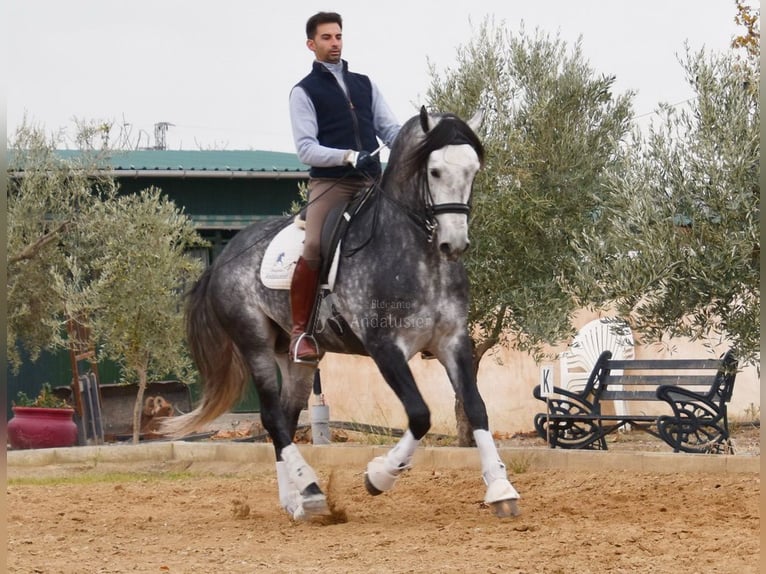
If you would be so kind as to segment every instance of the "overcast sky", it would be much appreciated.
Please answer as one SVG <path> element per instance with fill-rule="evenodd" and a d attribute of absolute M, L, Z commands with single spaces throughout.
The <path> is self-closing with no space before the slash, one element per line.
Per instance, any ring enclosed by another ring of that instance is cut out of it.
<path fill-rule="evenodd" d="M 572 44 L 581 36 L 584 55 L 597 73 L 617 76 L 616 91 L 636 90 L 635 113 L 647 119 L 660 102 L 678 103 L 692 96 L 678 60 L 686 40 L 694 50 L 704 47 L 716 51 L 726 50 L 736 32 L 734 0 L 408 0 L 319 2 L 304 0 L 17 0 L 6 4 L 8 49 L 6 125 L 10 136 L 26 115 L 49 130 L 72 127 L 72 118 L 108 120 L 125 127 L 142 146 L 153 145 L 153 125 L 159 121 L 173 124 L 167 132 L 168 149 L 252 149 L 294 152 L 287 105 L 290 88 L 309 71 L 313 55 L 305 46 L 305 20 L 318 10 L 338 11 L 344 18 L 344 56 L 353 70 L 367 74 L 377 83 L 395 114 L 403 123 L 423 103 L 429 81 L 428 59 L 442 69 L 454 64 L 458 47 L 471 41 L 474 29 L 490 14 L 516 33 L 522 20 L 527 31 L 539 28 Z"/>

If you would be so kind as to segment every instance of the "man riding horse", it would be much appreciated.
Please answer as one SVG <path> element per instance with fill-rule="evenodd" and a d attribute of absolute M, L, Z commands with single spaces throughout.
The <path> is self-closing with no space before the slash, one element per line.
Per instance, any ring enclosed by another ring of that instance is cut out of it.
<path fill-rule="evenodd" d="M 398 133 L 400 126 L 374 83 L 366 76 L 348 71 L 348 62 L 342 59 L 342 16 L 333 12 L 320 12 L 308 19 L 306 26 L 307 46 L 315 55 L 312 71 L 293 88 L 290 95 L 290 117 L 298 158 L 310 168 L 303 254 L 298 260 L 291 283 L 290 294 L 293 327 L 291 332 L 290 355 L 295 362 L 312 363 L 317 362 L 319 350 L 314 339 L 305 335 L 317 292 L 321 259 L 320 242 L 322 227 L 327 215 L 333 208 L 345 204 L 379 177 L 381 170 L 379 158 L 372 153 L 378 146 L 378 138 L 390 146 Z"/>
<path fill-rule="evenodd" d="M 368 77 L 349 73 L 340 57 L 341 35 L 340 16 L 321 14 L 308 22 L 308 46 L 318 55 L 312 72 L 292 91 L 291 104 L 296 143 L 301 160 L 312 166 L 305 240 L 289 294 L 283 286 L 267 285 L 263 278 L 265 256 L 278 234 L 295 227 L 291 217 L 283 216 L 257 221 L 237 233 L 189 291 L 186 308 L 187 339 L 203 388 L 202 399 L 192 412 L 166 420 L 162 429 L 170 436 L 181 437 L 211 422 L 237 402 L 251 380 L 260 399 L 262 421 L 273 443 L 280 504 L 293 519 L 308 519 L 329 513 L 329 507 L 318 476 L 293 440 L 300 415 L 309 402 L 318 359 L 324 351 L 369 356 L 403 405 L 408 427 L 393 449 L 368 461 L 364 486 L 372 496 L 388 491 L 411 465 L 416 451 L 431 425 L 431 414 L 408 363 L 416 353 L 429 352 L 441 363 L 473 429 L 486 490 L 484 500 L 500 518 L 517 514 L 519 494 L 513 487 L 490 430 L 486 406 L 479 391 L 473 367 L 472 345 L 468 329 L 469 281 L 461 257 L 469 245 L 469 218 L 474 179 L 484 163 L 484 150 L 477 133 L 482 121 L 480 110 L 468 122 L 451 113 L 430 113 L 424 108 L 399 128 Z M 333 316 L 343 320 L 344 329 L 323 329 L 300 338 L 308 323 L 318 287 L 321 227 L 330 207 L 347 201 L 364 188 L 363 201 L 349 218 L 343 237 L 342 263 L 333 283 Z M 384 174 L 374 153 L 378 136 L 392 148 Z"/>

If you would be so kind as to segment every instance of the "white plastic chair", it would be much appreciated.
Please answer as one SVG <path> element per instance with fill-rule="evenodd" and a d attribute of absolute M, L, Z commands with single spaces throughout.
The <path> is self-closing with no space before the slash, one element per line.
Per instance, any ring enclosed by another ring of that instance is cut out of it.
<path fill-rule="evenodd" d="M 584 388 L 595 363 L 602 352 L 608 350 L 612 352 L 612 359 L 634 359 L 634 340 L 629 326 L 621 320 L 614 318 L 602 318 L 593 320 L 581 328 L 574 338 L 569 350 L 559 355 L 561 380 L 559 384 L 562 388 L 576 392 Z M 628 414 L 628 408 L 625 401 L 614 401 L 615 414 L 622 416 Z M 621 390 L 621 386 L 614 386 L 614 390 Z M 621 428 L 629 431 L 629 424 Z M 615 374 L 621 374 L 618 370 Z"/>

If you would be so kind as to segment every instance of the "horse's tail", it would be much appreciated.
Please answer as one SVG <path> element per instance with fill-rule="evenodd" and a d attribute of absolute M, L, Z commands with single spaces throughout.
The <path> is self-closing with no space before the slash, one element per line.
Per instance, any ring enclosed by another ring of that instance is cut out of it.
<path fill-rule="evenodd" d="M 176 438 L 196 431 L 228 410 L 243 394 L 248 378 L 248 371 L 242 355 L 232 339 L 223 328 L 212 307 L 208 291 L 212 267 L 209 267 L 203 274 L 188 294 L 185 311 L 185 323 L 187 340 L 194 362 L 198 369 L 203 389 L 203 395 L 199 406 L 187 414 L 166 419 L 162 424 L 162 433 Z"/>

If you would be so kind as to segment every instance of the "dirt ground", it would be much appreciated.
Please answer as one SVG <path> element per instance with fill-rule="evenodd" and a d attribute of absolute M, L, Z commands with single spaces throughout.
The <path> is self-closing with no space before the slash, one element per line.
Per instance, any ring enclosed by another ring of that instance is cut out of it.
<path fill-rule="evenodd" d="M 317 470 L 337 513 L 335 524 L 293 523 L 278 506 L 276 480 L 272 468 L 218 463 L 196 463 L 186 466 L 145 463 L 141 465 L 52 466 L 10 475 L 7 490 L 8 572 L 52 574 L 189 573 L 317 572 L 404 573 L 572 573 L 760 573 L 760 476 L 756 474 L 650 474 L 517 470 L 510 477 L 522 496 L 520 517 L 499 519 L 482 502 L 485 489 L 478 471 L 432 471 L 413 469 L 403 476 L 392 491 L 372 498 L 363 487 L 363 468 Z"/>

